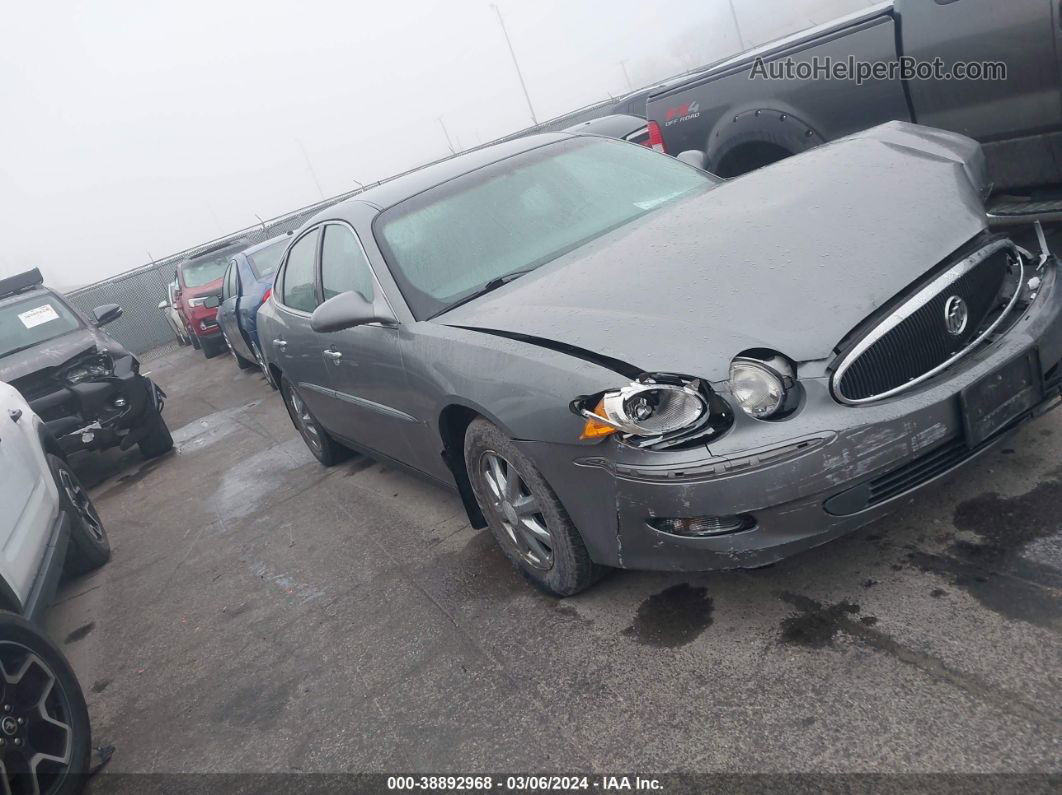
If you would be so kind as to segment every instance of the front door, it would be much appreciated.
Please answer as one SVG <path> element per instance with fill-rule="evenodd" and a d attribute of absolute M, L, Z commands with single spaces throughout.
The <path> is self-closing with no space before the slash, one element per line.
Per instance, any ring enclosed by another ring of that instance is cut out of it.
<path fill-rule="evenodd" d="M 324 415 L 318 417 L 326 428 L 354 443 L 407 463 L 411 457 L 408 435 L 418 420 L 407 412 L 409 392 L 400 350 L 400 335 L 397 328 L 371 324 L 328 334 L 316 334 L 325 361 L 333 391 L 333 398 Z M 330 223 L 324 227 L 321 251 L 321 280 L 322 296 L 325 300 L 347 291 L 356 291 L 370 302 L 378 298 L 380 291 L 359 240 L 351 228 L 343 223 Z"/>

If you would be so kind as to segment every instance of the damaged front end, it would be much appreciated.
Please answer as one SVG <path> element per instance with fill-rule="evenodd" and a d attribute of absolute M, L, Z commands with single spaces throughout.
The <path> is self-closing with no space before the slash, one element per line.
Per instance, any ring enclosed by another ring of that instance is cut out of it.
<path fill-rule="evenodd" d="M 733 422 L 733 413 L 729 405 L 712 390 L 710 385 L 702 379 L 668 373 L 648 373 L 640 376 L 625 387 L 576 398 L 570 405 L 571 411 L 586 420 L 580 439 L 594 440 L 617 434 L 621 442 L 632 447 L 652 450 L 679 449 L 700 445 L 728 430 Z"/>
<path fill-rule="evenodd" d="M 100 350 L 94 347 L 55 367 L 44 368 L 12 382 L 23 395 L 67 453 L 85 450 L 101 450 L 119 445 L 125 450 L 140 441 L 155 427 L 155 419 L 161 414 L 166 395 L 155 383 L 141 374 L 139 361 L 129 353 Z"/>

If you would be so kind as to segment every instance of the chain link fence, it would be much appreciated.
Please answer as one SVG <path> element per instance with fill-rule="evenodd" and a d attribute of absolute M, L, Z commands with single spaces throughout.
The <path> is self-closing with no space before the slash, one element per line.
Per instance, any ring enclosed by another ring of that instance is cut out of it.
<path fill-rule="evenodd" d="M 245 243 L 247 247 L 297 229 L 307 220 L 320 211 L 361 192 L 359 189 L 300 209 L 288 214 L 211 241 L 91 285 L 70 292 L 65 296 L 77 307 L 90 315 L 93 308 L 105 304 L 119 304 L 123 309 L 123 316 L 107 326 L 107 332 L 133 353 L 140 354 L 174 341 L 174 334 L 158 304 L 167 298 L 167 284 L 173 279 L 176 265 L 207 249 L 230 243 Z M 555 131 L 612 113 L 616 101 L 612 98 L 464 151 L 470 151 L 538 132 Z M 364 186 L 366 190 L 376 186 L 379 182 Z"/>

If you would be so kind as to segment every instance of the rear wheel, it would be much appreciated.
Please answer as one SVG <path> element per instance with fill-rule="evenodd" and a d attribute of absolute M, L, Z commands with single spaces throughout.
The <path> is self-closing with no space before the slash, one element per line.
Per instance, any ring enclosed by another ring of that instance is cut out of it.
<path fill-rule="evenodd" d="M 172 437 L 163 417 L 160 413 L 151 423 L 151 429 L 138 443 L 139 449 L 144 458 L 153 458 L 158 457 L 170 451 L 173 447 Z"/>
<path fill-rule="evenodd" d="M 286 408 L 293 423 L 313 455 L 326 467 L 330 467 L 344 459 L 347 451 L 333 439 L 317 421 L 297 389 L 285 375 L 281 380 L 281 390 Z"/>
<path fill-rule="evenodd" d="M 70 538 L 64 568 L 66 572 L 76 575 L 98 568 L 110 559 L 111 551 L 105 529 L 91 499 L 75 474 L 61 458 L 48 454 L 47 459 L 59 492 L 61 508 L 70 519 Z"/>
<path fill-rule="evenodd" d="M 194 350 L 201 350 L 201 343 L 199 337 L 193 332 L 189 332 L 190 338 L 190 342 Z"/>
<path fill-rule="evenodd" d="M 222 336 L 219 335 L 213 338 L 201 338 L 200 343 L 202 351 L 206 359 L 212 359 L 222 352 L 227 346 Z"/>
<path fill-rule="evenodd" d="M 580 535 L 556 496 L 535 465 L 494 425 L 483 419 L 477 419 L 470 424 L 466 432 L 464 447 L 465 460 L 473 491 L 491 530 L 506 556 L 532 584 L 551 595 L 562 597 L 577 594 L 600 579 L 607 569 L 592 562 Z"/>
<path fill-rule="evenodd" d="M 69 664 L 55 645 L 32 624 L 19 616 L 0 612 L 0 764 L 0 791 L 16 793 L 47 793 L 51 795 L 73 795 L 84 787 L 90 764 L 91 731 L 86 703 L 79 683 Z"/>

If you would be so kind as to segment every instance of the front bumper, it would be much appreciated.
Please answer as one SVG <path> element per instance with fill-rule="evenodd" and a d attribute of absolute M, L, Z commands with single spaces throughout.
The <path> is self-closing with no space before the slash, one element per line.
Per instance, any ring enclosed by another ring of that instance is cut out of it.
<path fill-rule="evenodd" d="M 846 534 L 887 514 L 900 500 L 982 455 L 1024 423 L 1062 402 L 1062 295 L 1053 266 L 1045 275 L 1041 293 L 1008 333 L 975 351 L 924 386 L 892 399 L 859 406 L 843 406 L 832 399 L 827 378 L 803 381 L 806 402 L 796 416 L 783 422 L 746 424 L 706 450 L 667 453 L 640 451 L 609 441 L 595 447 L 519 443 L 542 470 L 584 538 L 592 558 L 600 564 L 624 568 L 658 570 L 704 570 L 760 567 Z M 963 392 L 1002 371 L 1023 356 L 1029 359 L 1036 392 L 988 436 L 972 442 L 962 407 Z M 751 529 L 702 538 L 687 538 L 658 531 L 647 523 L 654 517 L 710 517 L 748 515 L 756 521 Z M 755 449 L 740 442 L 756 436 Z"/>
<path fill-rule="evenodd" d="M 35 396 L 28 401 L 32 409 L 42 418 L 65 452 L 106 449 L 121 444 L 125 450 L 154 428 L 153 420 L 161 414 L 166 395 L 154 382 L 118 362 L 113 376 L 72 385 L 57 386 L 53 391 Z"/>

